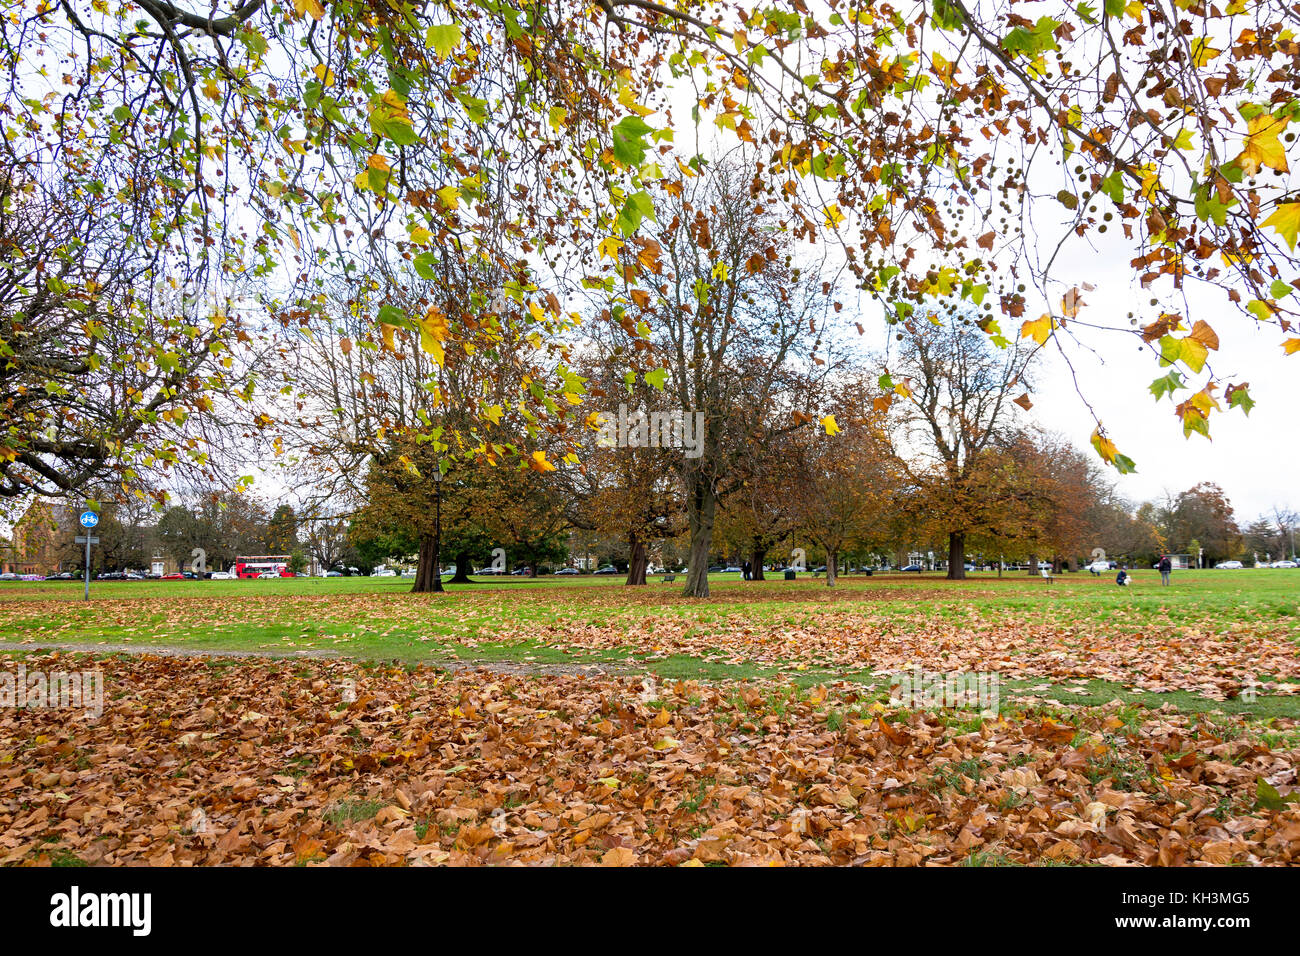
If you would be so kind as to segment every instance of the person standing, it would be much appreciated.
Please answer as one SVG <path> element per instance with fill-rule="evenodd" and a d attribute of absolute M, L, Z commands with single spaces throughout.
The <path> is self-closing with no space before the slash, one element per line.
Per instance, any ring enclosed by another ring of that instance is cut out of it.
<path fill-rule="evenodd" d="M 1172 562 L 1168 554 L 1162 556 L 1158 565 L 1161 576 L 1162 586 L 1169 586 L 1172 567 Z"/>
<path fill-rule="evenodd" d="M 742 565 L 742 574 L 743 580 L 747 581 L 751 580 L 752 569 L 751 564 L 747 559 Z"/>

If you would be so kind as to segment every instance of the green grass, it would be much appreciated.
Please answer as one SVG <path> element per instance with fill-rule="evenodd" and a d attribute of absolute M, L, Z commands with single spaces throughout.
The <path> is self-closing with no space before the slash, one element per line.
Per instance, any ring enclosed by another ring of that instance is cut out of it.
<path fill-rule="evenodd" d="M 0 582 L 0 652 L 16 653 L 63 644 L 163 645 L 214 651 L 309 652 L 412 663 L 489 662 L 536 669 L 598 665 L 668 678 L 721 682 L 775 678 L 801 688 L 838 679 L 854 682 L 878 699 L 887 693 L 886 681 L 865 671 L 837 668 L 806 654 L 801 660 L 748 660 L 723 647 L 717 654 L 658 653 L 652 647 L 657 628 L 673 627 L 703 638 L 751 629 L 839 628 L 842 614 L 862 615 L 876 626 L 904 631 L 937 621 L 973 631 L 1010 624 L 1045 624 L 1069 636 L 1082 628 L 1099 635 L 1157 632 L 1210 633 L 1248 642 L 1258 634 L 1295 636 L 1300 570 L 1175 571 L 1171 588 L 1160 588 L 1156 571 L 1138 570 L 1133 588 L 1118 589 L 1110 576 L 1062 575 L 1052 587 L 1024 574 L 975 573 L 966 582 L 947 582 L 938 575 L 897 575 L 841 578 L 835 590 L 806 575 L 797 581 L 739 582 L 735 574 L 711 576 L 714 594 L 708 599 L 684 599 L 677 584 L 624 588 L 619 577 L 482 578 L 480 584 L 451 586 L 444 595 L 411 595 L 409 579 L 358 578 L 92 583 L 92 601 L 82 602 L 80 582 Z M 1130 708 L 1171 704 L 1181 712 L 1251 716 L 1257 719 L 1300 716 L 1300 696 L 1262 695 L 1252 702 L 1214 700 L 1185 690 L 1152 694 L 1102 680 L 1055 682 L 1033 679 L 1001 682 L 1002 700 L 1028 693 L 1065 704 L 1092 706 L 1118 700 Z M 615 635 L 614 646 L 583 650 L 565 639 L 578 629 L 595 627 Z"/>

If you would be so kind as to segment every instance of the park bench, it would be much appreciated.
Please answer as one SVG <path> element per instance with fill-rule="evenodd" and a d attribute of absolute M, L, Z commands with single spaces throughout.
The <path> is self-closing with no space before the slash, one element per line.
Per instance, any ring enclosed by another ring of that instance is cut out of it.
<path fill-rule="evenodd" d="M 1048 585 L 1052 584 L 1054 580 L 1054 576 L 1050 569 L 1041 569 L 1040 574 Z"/>
<path fill-rule="evenodd" d="M 671 583 L 675 581 L 677 575 L 674 573 L 663 575 L 661 582 L 666 584 Z"/>

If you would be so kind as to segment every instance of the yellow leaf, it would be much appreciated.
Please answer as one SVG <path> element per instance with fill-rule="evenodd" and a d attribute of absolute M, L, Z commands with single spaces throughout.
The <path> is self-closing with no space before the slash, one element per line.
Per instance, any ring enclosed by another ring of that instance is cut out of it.
<path fill-rule="evenodd" d="M 436 363 L 441 367 L 444 363 L 445 355 L 442 343 L 448 338 L 448 331 L 445 315 L 434 306 L 420 322 L 420 334 L 422 350 L 432 355 Z"/>
<path fill-rule="evenodd" d="M 323 64 L 317 64 L 313 69 L 314 74 L 323 86 L 327 86 L 332 85 L 334 78 L 334 72 Z"/>
<path fill-rule="evenodd" d="M 1054 322 L 1049 314 L 1043 314 L 1040 318 L 1023 323 L 1021 331 L 1021 338 L 1030 337 L 1040 345 L 1044 345 L 1052 332 L 1054 326 Z"/>
<path fill-rule="evenodd" d="M 426 227 L 418 227 L 411 232 L 411 240 L 415 243 L 421 245 L 427 244 L 432 237 L 432 233 Z"/>
<path fill-rule="evenodd" d="M 1276 210 L 1261 225 L 1270 226 L 1276 231 L 1287 241 L 1289 248 L 1295 250 L 1297 239 L 1297 234 L 1300 230 L 1300 202 L 1278 204 Z"/>
<path fill-rule="evenodd" d="M 610 235 L 601 241 L 598 248 L 601 256 L 617 260 L 618 255 L 624 244 L 622 240 Z"/>
<path fill-rule="evenodd" d="M 322 19 L 324 15 L 324 8 L 321 0 L 294 0 L 294 8 L 299 15 L 307 14 L 314 20 L 318 21 Z"/>
<path fill-rule="evenodd" d="M 540 472 L 547 472 L 556 470 L 555 466 L 546 460 L 545 451 L 533 451 L 528 464 L 531 469 Z"/>
<path fill-rule="evenodd" d="M 1236 161 L 1247 175 L 1256 175 L 1263 165 L 1281 172 L 1289 171 L 1284 147 L 1278 138 L 1289 122 L 1289 118 L 1278 119 L 1268 112 L 1264 112 L 1248 121 L 1248 131 L 1243 152 L 1236 157 Z"/>
<path fill-rule="evenodd" d="M 833 414 L 824 416 L 820 422 L 827 435 L 834 435 L 839 433 L 840 429 Z"/>
<path fill-rule="evenodd" d="M 391 167 L 387 158 L 379 154 L 372 154 L 369 158 L 367 164 L 370 169 L 376 170 L 382 172 L 387 172 L 391 171 Z"/>
<path fill-rule="evenodd" d="M 1300 338 L 1289 338 L 1283 342 L 1284 353 L 1288 355 L 1300 352 Z"/>
<path fill-rule="evenodd" d="M 1094 430 L 1091 437 L 1091 442 L 1101 458 L 1109 464 L 1113 462 L 1118 451 L 1117 446 L 1108 438 L 1102 435 L 1099 428 Z"/>
<path fill-rule="evenodd" d="M 443 206 L 449 209 L 455 208 L 458 204 L 460 193 L 456 187 L 448 185 L 436 191 L 436 195 Z"/>
<path fill-rule="evenodd" d="M 1208 41 L 1203 37 L 1198 37 L 1192 40 L 1191 46 L 1193 65 L 1198 68 L 1203 67 L 1221 55 L 1222 50 L 1210 47 Z"/>
<path fill-rule="evenodd" d="M 503 414 L 503 407 L 495 404 L 486 408 L 484 413 L 485 417 L 494 424 L 500 424 Z"/>

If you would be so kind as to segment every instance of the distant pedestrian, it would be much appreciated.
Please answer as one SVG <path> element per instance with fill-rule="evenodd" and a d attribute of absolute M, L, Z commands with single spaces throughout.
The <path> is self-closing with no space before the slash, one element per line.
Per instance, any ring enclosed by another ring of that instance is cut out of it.
<path fill-rule="evenodd" d="M 1170 579 L 1172 568 L 1172 562 L 1169 555 L 1164 555 L 1160 560 L 1158 566 L 1161 576 L 1162 587 L 1170 585 Z"/>
<path fill-rule="evenodd" d="M 1116 577 L 1116 584 L 1120 586 L 1129 586 L 1129 576 L 1127 570 L 1121 567 Z"/>
<path fill-rule="evenodd" d="M 752 567 L 750 561 L 745 561 L 742 565 L 742 574 L 743 580 L 747 581 L 751 579 Z"/>

